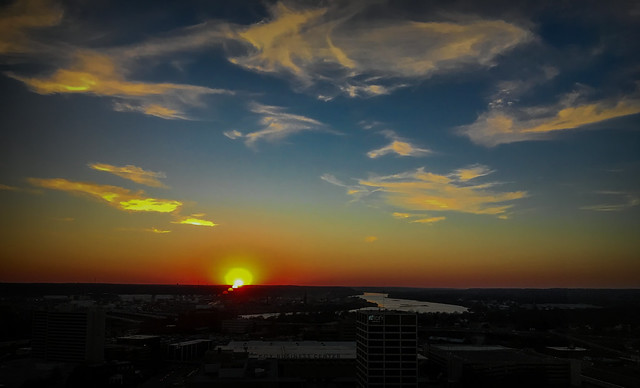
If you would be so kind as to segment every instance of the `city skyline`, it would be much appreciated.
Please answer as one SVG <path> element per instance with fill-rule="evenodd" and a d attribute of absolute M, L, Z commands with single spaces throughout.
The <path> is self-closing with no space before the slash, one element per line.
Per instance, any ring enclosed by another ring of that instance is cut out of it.
<path fill-rule="evenodd" d="M 248 272 L 243 284 L 271 284 L 436 287 L 535 287 L 640 288 L 640 238 L 640 66 L 640 6 L 629 3 L 543 4 L 532 2 L 340 2 L 138 2 L 132 3 L 18 0 L 0 6 L 1 127 L 0 192 L 3 213 L 0 270 L 1 282 L 69 282 L 223 284 L 231 270 Z"/>

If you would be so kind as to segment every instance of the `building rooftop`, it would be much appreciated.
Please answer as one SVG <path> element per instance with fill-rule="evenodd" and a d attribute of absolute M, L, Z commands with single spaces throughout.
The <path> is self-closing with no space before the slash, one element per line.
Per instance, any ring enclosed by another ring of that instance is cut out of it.
<path fill-rule="evenodd" d="M 557 351 L 577 352 L 583 352 L 587 350 L 586 348 L 576 347 L 556 346 L 549 346 L 548 349 L 551 349 Z"/>
<path fill-rule="evenodd" d="M 366 307 L 368 308 L 363 308 L 358 310 L 358 313 L 369 315 L 408 315 L 415 316 L 416 312 L 403 311 L 395 310 L 388 310 L 375 307 Z"/>
<path fill-rule="evenodd" d="M 465 362 L 476 364 L 505 363 L 526 363 L 531 364 L 556 362 L 555 359 L 532 353 L 518 349 L 509 348 L 501 346 L 481 346 L 459 345 L 431 345 L 431 351 L 439 354 L 457 358 Z M 557 360 L 560 363 L 564 361 Z"/>
<path fill-rule="evenodd" d="M 225 351 L 232 351 L 238 353 L 248 352 L 250 357 L 254 358 L 269 359 L 273 358 L 282 359 L 356 359 L 356 343 L 352 341 L 300 341 L 296 342 L 290 341 L 232 341 L 226 345 L 216 348 Z"/>
<path fill-rule="evenodd" d="M 183 346 L 187 346 L 202 343 L 207 342 L 211 342 L 211 340 L 205 339 L 194 339 L 196 340 L 191 340 L 178 342 L 169 344 L 169 346 L 179 347 Z"/>
<path fill-rule="evenodd" d="M 120 337 L 118 337 L 118 339 L 125 340 L 145 340 L 159 338 L 159 336 L 153 335 L 143 335 L 137 334 L 139 335 L 132 335 Z"/>

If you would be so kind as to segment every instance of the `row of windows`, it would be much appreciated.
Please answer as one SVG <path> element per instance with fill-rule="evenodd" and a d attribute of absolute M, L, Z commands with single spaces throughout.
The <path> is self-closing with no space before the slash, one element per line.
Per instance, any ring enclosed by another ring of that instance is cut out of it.
<path fill-rule="evenodd" d="M 417 376 L 413 375 L 406 375 L 402 376 L 400 375 L 396 375 L 392 376 L 387 374 L 386 376 L 380 375 L 368 375 L 368 380 L 367 378 L 369 384 L 384 383 L 416 383 L 417 381 Z"/>
<path fill-rule="evenodd" d="M 387 326 L 369 326 L 360 330 L 371 333 L 376 332 L 416 332 L 417 328 L 416 326 L 404 325 L 406 326 L 391 326 L 385 325 Z"/>
<path fill-rule="evenodd" d="M 367 353 L 371 355 L 378 354 L 416 354 L 416 347 L 396 348 L 371 347 L 367 349 Z"/>
<path fill-rule="evenodd" d="M 404 333 L 400 333 L 396 332 L 392 333 L 378 333 L 380 332 L 372 333 L 367 333 L 361 334 L 359 333 L 362 338 L 367 339 L 416 339 L 418 335 L 414 332 Z"/>
<path fill-rule="evenodd" d="M 416 347 L 416 340 L 400 341 L 393 341 L 385 340 L 387 341 L 373 340 L 369 340 L 362 344 L 371 347 L 385 347 L 389 348 L 398 347 Z"/>
<path fill-rule="evenodd" d="M 404 355 L 392 355 L 386 354 L 388 355 L 369 355 L 367 358 L 368 361 L 373 362 L 394 362 L 407 361 L 412 362 L 416 361 L 416 354 Z"/>
<path fill-rule="evenodd" d="M 368 366 L 371 371 L 375 370 L 380 371 L 386 371 L 386 375 L 398 375 L 403 370 L 416 370 L 417 366 L 416 362 L 406 362 L 404 363 L 369 363 Z"/>

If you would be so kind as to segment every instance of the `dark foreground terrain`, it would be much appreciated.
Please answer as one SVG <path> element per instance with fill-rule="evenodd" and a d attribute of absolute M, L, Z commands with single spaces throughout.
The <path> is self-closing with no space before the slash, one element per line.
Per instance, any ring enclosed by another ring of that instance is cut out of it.
<path fill-rule="evenodd" d="M 438 289 L 351 287 L 253 286 L 231 289 L 226 286 L 94 284 L 20 284 L 2 283 L 0 292 L 0 387 L 203 387 L 207 386 L 356 387 L 356 309 L 377 307 L 356 296 L 368 292 L 383 292 L 390 298 L 450 304 L 467 307 L 467 312 L 417 314 L 418 387 L 512 386 L 547 387 L 633 387 L 640 386 L 640 290 L 548 289 Z M 303 359 L 292 360 L 288 354 L 268 353 L 294 345 L 304 347 Z M 67 320 L 71 317 L 93 317 L 81 329 L 81 335 L 63 328 L 73 327 Z M 354 355 L 337 360 L 325 345 Z M 256 355 L 249 348 L 250 344 L 267 353 Z M 78 340 L 81 348 L 68 346 Z"/>

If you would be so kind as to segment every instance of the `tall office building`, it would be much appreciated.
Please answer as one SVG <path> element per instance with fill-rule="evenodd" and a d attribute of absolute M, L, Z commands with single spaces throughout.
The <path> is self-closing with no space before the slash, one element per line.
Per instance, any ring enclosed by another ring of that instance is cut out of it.
<path fill-rule="evenodd" d="M 105 312 L 96 308 L 80 309 L 67 306 L 34 312 L 32 338 L 32 347 L 34 355 L 49 360 L 71 362 L 102 362 L 104 358 Z"/>
<path fill-rule="evenodd" d="M 358 387 L 363 388 L 382 388 L 417 387 L 417 314 L 394 311 L 361 310 L 357 315 L 356 352 Z"/>

